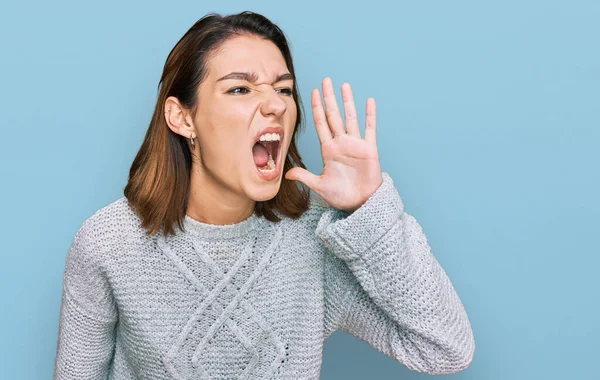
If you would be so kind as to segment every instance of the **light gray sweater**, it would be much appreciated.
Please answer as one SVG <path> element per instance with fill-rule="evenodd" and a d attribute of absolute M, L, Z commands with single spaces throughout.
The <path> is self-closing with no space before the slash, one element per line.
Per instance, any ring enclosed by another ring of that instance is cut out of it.
<path fill-rule="evenodd" d="M 185 216 L 185 230 L 176 229 L 177 235 L 165 238 L 161 235 L 148 236 L 140 226 L 140 220 L 123 197 L 100 209 L 82 223 L 74 238 L 66 259 L 54 379 L 96 380 L 101 379 L 318 379 L 320 375 L 323 342 L 336 328 L 348 332 L 412 370 L 433 374 L 454 373 L 467 368 L 474 356 L 474 337 L 468 316 L 449 278 L 436 259 L 417 220 L 407 212 L 390 176 L 384 172 L 382 184 L 364 205 L 351 214 L 334 208 L 315 197 L 311 198 L 311 208 L 298 219 L 285 218 L 276 224 L 254 214 L 244 221 L 229 225 L 209 225 Z"/>

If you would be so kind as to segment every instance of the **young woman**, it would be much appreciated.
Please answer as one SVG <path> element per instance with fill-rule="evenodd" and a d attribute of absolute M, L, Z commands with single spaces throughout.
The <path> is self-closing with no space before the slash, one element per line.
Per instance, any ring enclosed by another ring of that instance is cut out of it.
<path fill-rule="evenodd" d="M 324 341 L 336 328 L 348 332 L 411 369 L 434 374 L 458 372 L 470 365 L 474 352 L 474 338 L 468 316 L 447 275 L 435 258 L 419 223 L 408 214 L 389 174 L 381 171 L 376 144 L 375 100 L 367 100 L 364 139 L 360 133 L 350 85 L 343 84 L 344 121 L 338 108 L 331 79 L 322 82 L 324 108 L 318 88 L 312 92 L 312 109 L 325 166 L 320 176 L 307 172 L 295 143 L 304 120 L 291 55 L 283 31 L 257 13 L 246 12 L 225 17 L 213 13 L 202 18 L 182 37 L 168 56 L 160 82 L 158 99 L 145 139 L 133 163 L 123 197 L 102 208 L 83 222 L 75 236 L 66 261 L 54 379 L 319 379 Z"/>

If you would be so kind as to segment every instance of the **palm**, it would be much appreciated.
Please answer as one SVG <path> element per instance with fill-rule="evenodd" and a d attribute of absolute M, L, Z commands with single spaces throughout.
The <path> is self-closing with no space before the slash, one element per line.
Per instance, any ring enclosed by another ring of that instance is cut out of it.
<path fill-rule="evenodd" d="M 324 111 L 318 89 L 313 90 L 312 97 L 313 117 L 321 145 L 321 152 L 323 159 L 323 171 L 319 177 L 301 168 L 292 168 L 286 174 L 286 178 L 299 180 L 304 183 L 335 208 L 352 212 L 362 205 L 380 185 L 382 181 L 382 177 L 376 143 L 375 128 L 375 104 L 373 99 L 367 100 L 365 139 L 361 138 L 351 89 L 349 84 L 342 85 L 342 94 L 344 105 L 347 132 L 344 127 L 330 79 L 326 78 L 323 82 L 323 90 L 327 112 Z"/>

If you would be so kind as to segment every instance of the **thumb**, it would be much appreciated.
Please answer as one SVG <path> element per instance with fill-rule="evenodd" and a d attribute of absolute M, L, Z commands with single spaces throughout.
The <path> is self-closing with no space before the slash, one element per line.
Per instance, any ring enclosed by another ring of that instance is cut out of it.
<path fill-rule="evenodd" d="M 314 191 L 317 191 L 317 185 L 320 177 L 312 173 L 305 169 L 297 167 L 294 167 L 286 172 L 285 178 L 289 180 L 295 180 L 299 181 L 303 183 L 307 186 Z"/>

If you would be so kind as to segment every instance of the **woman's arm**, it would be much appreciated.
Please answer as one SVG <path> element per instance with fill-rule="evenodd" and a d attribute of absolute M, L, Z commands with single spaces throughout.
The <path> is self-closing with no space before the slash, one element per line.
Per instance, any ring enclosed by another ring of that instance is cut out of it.
<path fill-rule="evenodd" d="M 100 262 L 102 251 L 95 238 L 93 225 L 88 219 L 77 232 L 68 253 L 65 267 L 56 356 L 54 372 L 54 380 L 106 379 L 110 362 L 114 351 L 114 328 L 117 321 L 117 314 L 111 291 Z"/>
<path fill-rule="evenodd" d="M 454 373 L 465 369 L 472 361 L 475 345 L 472 329 L 466 312 L 449 278 L 434 256 L 421 227 L 414 217 L 406 213 L 401 199 L 389 175 L 384 172 L 382 184 L 366 203 L 351 214 L 330 207 L 323 212 L 315 233 L 326 246 L 325 259 L 326 282 L 325 293 L 326 316 L 325 334 L 329 335 L 337 328 L 354 335 L 412 370 L 434 374 Z"/>

